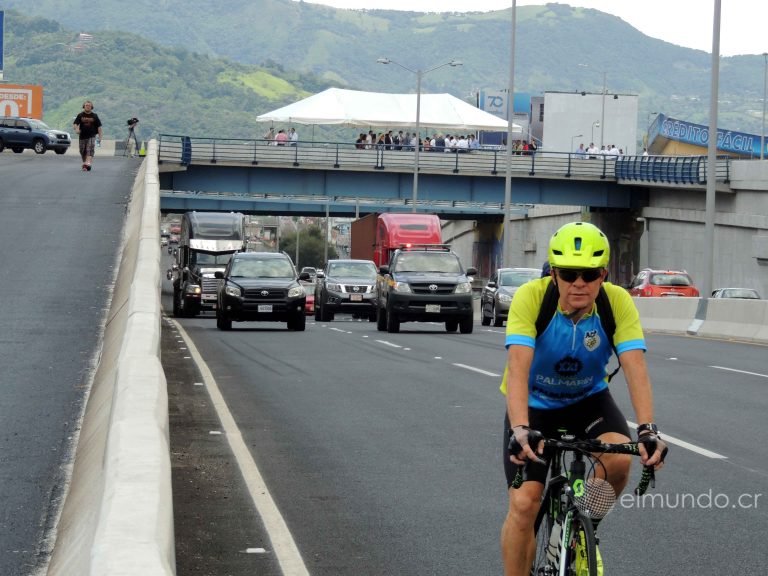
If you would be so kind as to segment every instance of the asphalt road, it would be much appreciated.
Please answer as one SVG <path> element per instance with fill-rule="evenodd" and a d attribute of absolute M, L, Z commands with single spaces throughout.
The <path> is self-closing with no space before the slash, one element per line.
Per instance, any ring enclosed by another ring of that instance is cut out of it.
<path fill-rule="evenodd" d="M 375 324 L 341 319 L 327 324 L 308 321 L 306 333 L 289 332 L 282 324 L 258 323 L 235 324 L 233 332 L 217 332 L 213 318 L 183 319 L 179 322 L 206 362 L 312 575 L 500 575 L 498 537 L 507 502 L 500 459 L 503 400 L 497 389 L 504 362 L 503 329 L 476 326 L 474 335 L 446 334 L 440 325 L 403 324 L 401 334 L 377 333 Z M 768 380 L 764 346 L 648 334 L 650 371 L 655 384 L 657 420 L 664 433 L 691 445 L 672 445 L 667 467 L 658 474 L 654 500 L 624 497 L 600 526 L 601 549 L 607 573 L 628 576 L 651 574 L 707 575 L 767 573 L 768 557 L 763 541 L 768 528 L 765 493 L 768 488 L 768 448 L 763 442 Z M 228 507 L 220 499 L 208 508 L 198 498 L 194 512 L 197 530 L 190 530 L 189 509 L 176 523 L 179 574 L 223 573 L 227 555 L 245 561 L 230 549 L 245 550 L 256 541 L 266 552 L 231 568 L 230 574 L 279 574 L 254 507 L 241 490 Z M 224 435 L 213 435 L 216 418 L 195 428 L 174 405 L 172 397 L 171 445 L 182 446 L 183 462 L 174 454 L 174 485 L 201 486 L 213 461 L 219 471 L 225 461 L 230 485 L 239 479 L 230 473 L 234 463 Z M 177 390 L 184 402 L 213 410 L 205 389 L 189 380 Z M 611 387 L 630 421 L 633 416 L 622 377 L 618 375 Z M 168 343 L 191 371 L 187 344 L 175 335 Z M 182 463 L 196 457 L 202 475 Z M 182 511 L 182 491 L 174 494 L 177 515 Z M 215 557 L 217 570 L 204 571 Z M 193 562 L 187 553 L 193 547 L 198 552 Z"/>
<path fill-rule="evenodd" d="M 57 515 L 66 480 L 65 467 L 71 463 L 72 440 L 77 430 L 110 294 L 120 242 L 125 211 L 138 162 L 122 158 L 96 158 L 92 172 L 83 174 L 78 157 L 55 155 L 51 152 L 39 156 L 28 150 L 19 155 L 7 151 L 0 154 L 0 245 L 2 249 L 2 273 L 0 277 L 0 389 L 4 395 L 0 407 L 0 573 L 4 576 L 27 576 L 46 564 L 50 544 L 49 531 Z"/>

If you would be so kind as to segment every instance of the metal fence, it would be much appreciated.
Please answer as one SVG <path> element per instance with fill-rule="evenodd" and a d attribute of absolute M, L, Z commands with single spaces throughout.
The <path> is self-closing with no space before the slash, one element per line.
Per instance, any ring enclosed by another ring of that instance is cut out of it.
<path fill-rule="evenodd" d="M 179 165 L 206 164 L 247 165 L 269 167 L 288 167 L 305 169 L 381 170 L 399 172 L 414 172 L 415 152 L 407 147 L 398 150 L 393 146 L 376 146 L 361 149 L 354 143 L 324 142 L 299 142 L 274 145 L 274 141 L 247 139 L 194 138 L 186 136 L 161 134 L 159 138 L 159 162 Z M 592 157 L 566 152 L 539 151 L 535 153 L 514 151 L 509 169 L 515 177 L 570 178 L 588 180 L 638 181 L 677 185 L 684 184 L 700 186 L 706 184 L 706 156 L 621 156 L 603 155 Z M 497 176 L 506 174 L 507 152 L 503 149 L 450 150 L 421 150 L 419 157 L 419 173 L 428 173 Z M 729 182 L 729 158 L 718 158 L 717 182 Z"/>

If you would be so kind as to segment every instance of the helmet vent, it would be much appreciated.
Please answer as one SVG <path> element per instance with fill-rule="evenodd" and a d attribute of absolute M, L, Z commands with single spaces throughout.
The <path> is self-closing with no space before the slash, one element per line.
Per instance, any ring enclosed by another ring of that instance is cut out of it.
<path fill-rule="evenodd" d="M 582 238 L 580 237 L 576 237 L 575 239 L 574 237 L 574 241 L 575 247 L 573 248 L 577 251 L 581 250 L 582 240 Z"/>
<path fill-rule="evenodd" d="M 602 256 L 604 252 L 604 250 L 598 250 L 593 253 L 593 256 L 597 257 L 598 256 Z"/>

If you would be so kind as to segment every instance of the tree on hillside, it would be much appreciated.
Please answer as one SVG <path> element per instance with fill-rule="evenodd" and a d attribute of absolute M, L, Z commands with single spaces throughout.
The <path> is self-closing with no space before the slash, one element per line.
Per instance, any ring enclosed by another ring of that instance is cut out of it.
<path fill-rule="evenodd" d="M 297 266 L 298 271 L 305 266 L 311 266 L 317 268 L 322 268 L 325 263 L 325 250 L 326 242 L 324 238 L 324 230 L 318 226 L 311 226 L 304 228 L 299 227 L 299 254 L 298 263 L 294 262 Z M 284 234 L 280 240 L 280 249 L 284 251 L 290 256 L 293 261 L 296 257 L 296 232 Z M 328 259 L 333 259 L 338 257 L 337 253 L 334 247 L 328 243 Z"/>

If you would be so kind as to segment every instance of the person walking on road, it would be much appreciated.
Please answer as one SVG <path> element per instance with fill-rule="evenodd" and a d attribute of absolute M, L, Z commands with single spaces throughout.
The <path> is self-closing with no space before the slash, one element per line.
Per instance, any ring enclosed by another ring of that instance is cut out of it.
<path fill-rule="evenodd" d="M 97 114 L 93 112 L 93 103 L 88 100 L 83 103 L 83 111 L 77 115 L 73 123 L 73 129 L 79 136 L 79 149 L 82 160 L 82 171 L 91 171 L 92 160 L 95 154 L 95 150 L 96 140 L 100 144 L 102 137 L 102 124 Z"/>

